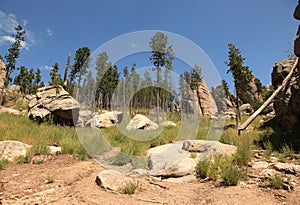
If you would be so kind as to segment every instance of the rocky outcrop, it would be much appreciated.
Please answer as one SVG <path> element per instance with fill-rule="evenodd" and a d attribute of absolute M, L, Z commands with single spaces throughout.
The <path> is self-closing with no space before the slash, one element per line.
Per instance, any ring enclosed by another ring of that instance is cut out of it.
<path fill-rule="evenodd" d="M 200 84 L 197 91 L 197 96 L 200 103 L 200 107 L 203 117 L 209 117 L 212 115 L 217 115 L 218 113 L 218 109 L 215 101 L 208 89 L 208 88 L 204 80 L 203 79 L 200 83 Z"/>
<path fill-rule="evenodd" d="M 183 113 L 200 115 L 201 116 L 209 118 L 212 115 L 217 115 L 218 113 L 218 108 L 214 99 L 208 89 L 206 84 L 204 80 L 202 80 L 199 84 L 198 89 L 194 90 L 189 90 L 187 94 L 188 95 L 183 95 L 182 104 L 182 109 Z"/>
<path fill-rule="evenodd" d="M 188 90 L 188 93 L 182 96 L 182 102 L 181 109 L 184 114 L 188 114 L 189 115 L 191 114 L 202 115 L 201 109 L 200 108 L 198 99 L 196 91 Z"/>
<path fill-rule="evenodd" d="M 296 68 L 295 73 L 284 90 L 280 91 L 278 95 L 275 98 L 273 103 L 276 115 L 278 121 L 281 126 L 290 128 L 294 126 L 300 122 L 300 80 L 299 76 L 300 74 L 298 68 Z M 296 59 L 288 58 L 276 63 L 273 67 L 272 76 L 272 85 L 276 88 L 281 85 L 283 80 L 288 75 L 292 68 L 294 64 Z"/>
<path fill-rule="evenodd" d="M 258 90 L 256 85 L 255 82 L 256 77 L 254 76 L 253 75 L 252 81 L 249 83 L 247 91 L 239 91 L 239 96 L 240 100 L 244 103 L 250 103 L 250 104 L 258 100 L 259 100 Z"/>
<path fill-rule="evenodd" d="M 6 75 L 6 71 L 4 63 L 1 59 L 0 62 L 0 89 L 3 89 L 4 88 L 4 84 Z"/>
<path fill-rule="evenodd" d="M 77 122 L 78 118 L 80 105 L 76 100 L 72 98 L 72 96 L 61 87 L 48 86 L 48 87 L 39 88 L 36 94 L 31 99 L 29 103 L 29 110 L 28 114 L 29 118 L 35 121 L 39 121 L 40 122 L 44 120 L 48 120 L 51 114 L 53 122 L 65 125 L 73 125 L 73 122 Z"/>
<path fill-rule="evenodd" d="M 2 100 L 3 100 L 2 98 L 5 86 L 6 70 L 4 63 L 1 59 L 0 61 L 0 105 L 2 105 Z"/>
<path fill-rule="evenodd" d="M 126 127 L 126 130 L 135 130 L 139 129 L 144 130 L 154 130 L 159 128 L 158 124 L 155 123 L 150 120 L 150 119 L 143 115 L 139 114 L 136 114 L 130 121 Z"/>

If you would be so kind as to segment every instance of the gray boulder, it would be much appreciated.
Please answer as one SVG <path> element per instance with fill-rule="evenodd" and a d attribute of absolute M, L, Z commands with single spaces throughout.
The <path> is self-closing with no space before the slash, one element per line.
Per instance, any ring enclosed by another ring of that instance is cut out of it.
<path fill-rule="evenodd" d="M 171 144 L 167 144 L 149 149 L 147 153 L 148 158 L 148 162 L 149 174 L 153 176 L 170 177 L 180 177 L 190 175 L 194 175 L 195 167 L 198 161 L 214 155 L 220 155 L 226 157 L 234 155 L 237 151 L 237 147 L 230 145 L 228 145 L 213 141 L 195 140 L 189 140 L 185 141 L 178 141 Z M 196 153 L 196 157 L 191 157 L 191 152 Z"/>
<path fill-rule="evenodd" d="M 21 156 L 25 156 L 32 146 L 18 141 L 0 141 L 0 154 L 1 152 L 0 158 L 2 159 L 6 159 L 9 161 L 13 161 L 19 157 Z"/>
<path fill-rule="evenodd" d="M 110 112 L 106 112 L 101 114 L 97 114 L 93 116 L 93 118 L 88 121 L 87 120 L 86 126 L 92 127 L 103 128 L 107 128 L 115 125 L 122 122 L 123 117 L 123 113 L 121 112 L 116 111 L 112 111 Z"/>
<path fill-rule="evenodd" d="M 139 129 L 146 130 L 154 130 L 159 128 L 158 124 L 155 123 L 150 120 L 150 119 L 143 115 L 139 114 L 136 114 L 130 121 L 126 127 L 126 130 L 135 130 Z"/>
<path fill-rule="evenodd" d="M 55 123 L 67 125 L 73 125 L 73 119 L 76 123 L 78 119 L 80 105 L 73 97 L 60 86 L 59 87 L 51 86 L 47 86 L 49 87 L 38 88 L 36 95 L 31 98 L 29 102 L 29 110 L 28 115 L 30 119 L 37 121 L 41 121 L 48 118 L 51 114 Z"/>

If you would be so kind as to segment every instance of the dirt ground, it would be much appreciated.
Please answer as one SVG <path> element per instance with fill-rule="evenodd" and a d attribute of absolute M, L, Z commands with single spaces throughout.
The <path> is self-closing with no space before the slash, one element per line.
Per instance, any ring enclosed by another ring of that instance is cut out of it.
<path fill-rule="evenodd" d="M 41 164 L 8 164 L 4 170 L 0 170 L 0 204 L 99 204 L 103 205 L 128 204 L 190 204 L 237 205 L 241 204 L 258 205 L 276 205 L 283 204 L 300 205 L 300 188 L 298 185 L 293 191 L 267 189 L 258 187 L 257 184 L 251 183 L 251 180 L 246 182 L 240 182 L 238 186 L 232 187 L 222 187 L 219 182 L 207 182 L 203 183 L 197 182 L 184 184 L 180 184 L 167 182 L 160 182 L 150 183 L 149 178 L 143 177 L 137 179 L 140 183 L 140 189 L 133 195 L 117 194 L 106 191 L 100 187 L 95 182 L 96 176 L 103 168 L 93 160 L 83 161 L 77 161 L 68 155 L 59 155 Z M 53 180 L 53 183 L 47 183 L 47 180 Z"/>

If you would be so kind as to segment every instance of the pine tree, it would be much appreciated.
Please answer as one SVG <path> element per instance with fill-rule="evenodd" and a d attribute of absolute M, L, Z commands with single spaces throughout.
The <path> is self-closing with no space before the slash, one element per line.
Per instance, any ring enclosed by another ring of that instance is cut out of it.
<path fill-rule="evenodd" d="M 161 76 L 161 68 L 165 66 L 166 66 L 167 71 L 168 70 L 172 68 L 172 61 L 174 58 L 174 54 L 172 46 L 168 46 L 168 38 L 165 34 L 161 32 L 157 32 L 150 40 L 149 45 L 151 49 L 152 54 L 149 58 L 151 62 L 154 66 L 154 70 L 156 71 L 156 87 L 157 85 L 156 96 L 157 116 L 157 123 L 159 123 L 159 117 L 160 97 L 160 90 L 162 77 Z M 165 72 L 168 73 L 168 71 Z M 164 104 L 164 102 L 161 103 Z"/>
<path fill-rule="evenodd" d="M 246 92 L 249 88 L 249 84 L 251 81 L 253 77 L 248 67 L 243 65 L 244 63 L 245 58 L 243 58 L 238 48 L 236 48 L 234 44 L 230 43 L 228 44 L 229 48 L 228 57 L 229 61 L 224 63 L 229 67 L 227 73 L 231 73 L 234 79 L 234 83 L 236 94 L 236 126 L 238 130 L 239 119 L 240 117 L 239 106 L 239 94 L 242 92 Z"/>
<path fill-rule="evenodd" d="M 25 66 L 21 66 L 19 69 L 19 73 L 14 79 L 14 84 L 19 85 L 20 87 L 20 91 L 21 93 L 25 93 L 26 94 L 28 90 L 28 70 Z"/>
<path fill-rule="evenodd" d="M 103 53 L 98 54 L 96 61 L 96 69 L 97 73 L 96 80 L 96 84 L 97 88 L 96 93 L 95 100 L 97 103 L 97 105 L 96 106 L 101 109 L 103 108 L 103 99 L 105 89 L 104 91 L 103 88 L 103 79 L 104 75 L 107 70 L 111 65 L 112 64 L 108 62 L 108 56 L 106 52 L 101 52 Z"/>
<path fill-rule="evenodd" d="M 56 86 L 56 87 L 60 85 L 61 86 L 63 85 L 63 81 L 61 76 L 62 75 L 58 73 L 59 68 L 59 64 L 56 62 L 53 66 L 51 71 L 50 74 L 50 78 L 49 85 L 52 86 Z"/>
<path fill-rule="evenodd" d="M 24 37 L 25 31 L 21 25 L 19 25 L 15 28 L 16 32 L 16 35 L 13 35 L 14 39 L 14 42 L 13 42 L 8 50 L 8 54 L 5 55 L 6 63 L 6 77 L 5 86 L 7 87 L 10 82 L 12 81 L 11 74 L 16 68 L 16 59 L 19 58 L 20 54 L 20 48 L 24 47 L 23 46 L 22 44 L 24 41 Z"/>
<path fill-rule="evenodd" d="M 79 48 L 76 52 L 74 60 L 75 61 L 73 65 L 71 70 L 70 77 L 71 85 L 74 81 L 76 77 L 77 79 L 77 86 L 76 95 L 76 99 L 78 99 L 79 91 L 81 84 L 82 77 L 87 73 L 87 69 L 90 65 L 90 60 L 91 62 L 90 55 L 90 49 L 87 47 L 81 47 L 83 48 Z"/>

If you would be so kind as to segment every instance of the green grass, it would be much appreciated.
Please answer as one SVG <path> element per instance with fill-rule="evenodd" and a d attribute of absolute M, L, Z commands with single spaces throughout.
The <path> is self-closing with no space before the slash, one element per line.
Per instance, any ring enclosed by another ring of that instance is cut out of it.
<path fill-rule="evenodd" d="M 134 194 L 139 187 L 139 182 L 131 181 L 127 182 L 126 184 L 122 189 L 122 193 L 130 195 Z"/>
<path fill-rule="evenodd" d="M 271 188 L 278 189 L 282 189 L 284 184 L 283 178 L 277 175 L 275 175 L 275 176 L 269 179 L 269 185 Z"/>
<path fill-rule="evenodd" d="M 55 144 L 62 147 L 63 153 L 73 154 L 86 155 L 86 151 L 79 141 L 76 133 L 74 128 L 70 127 L 65 127 L 56 125 L 42 124 L 38 124 L 29 120 L 27 116 L 18 116 L 5 113 L 0 113 L 0 140 L 16 140 L 25 143 L 33 145 L 32 150 L 31 150 L 33 154 L 39 153 L 40 154 L 45 154 L 48 152 L 47 145 Z"/>
<path fill-rule="evenodd" d="M 5 167 L 9 162 L 7 159 L 0 159 L 0 170 L 3 170 Z"/>

